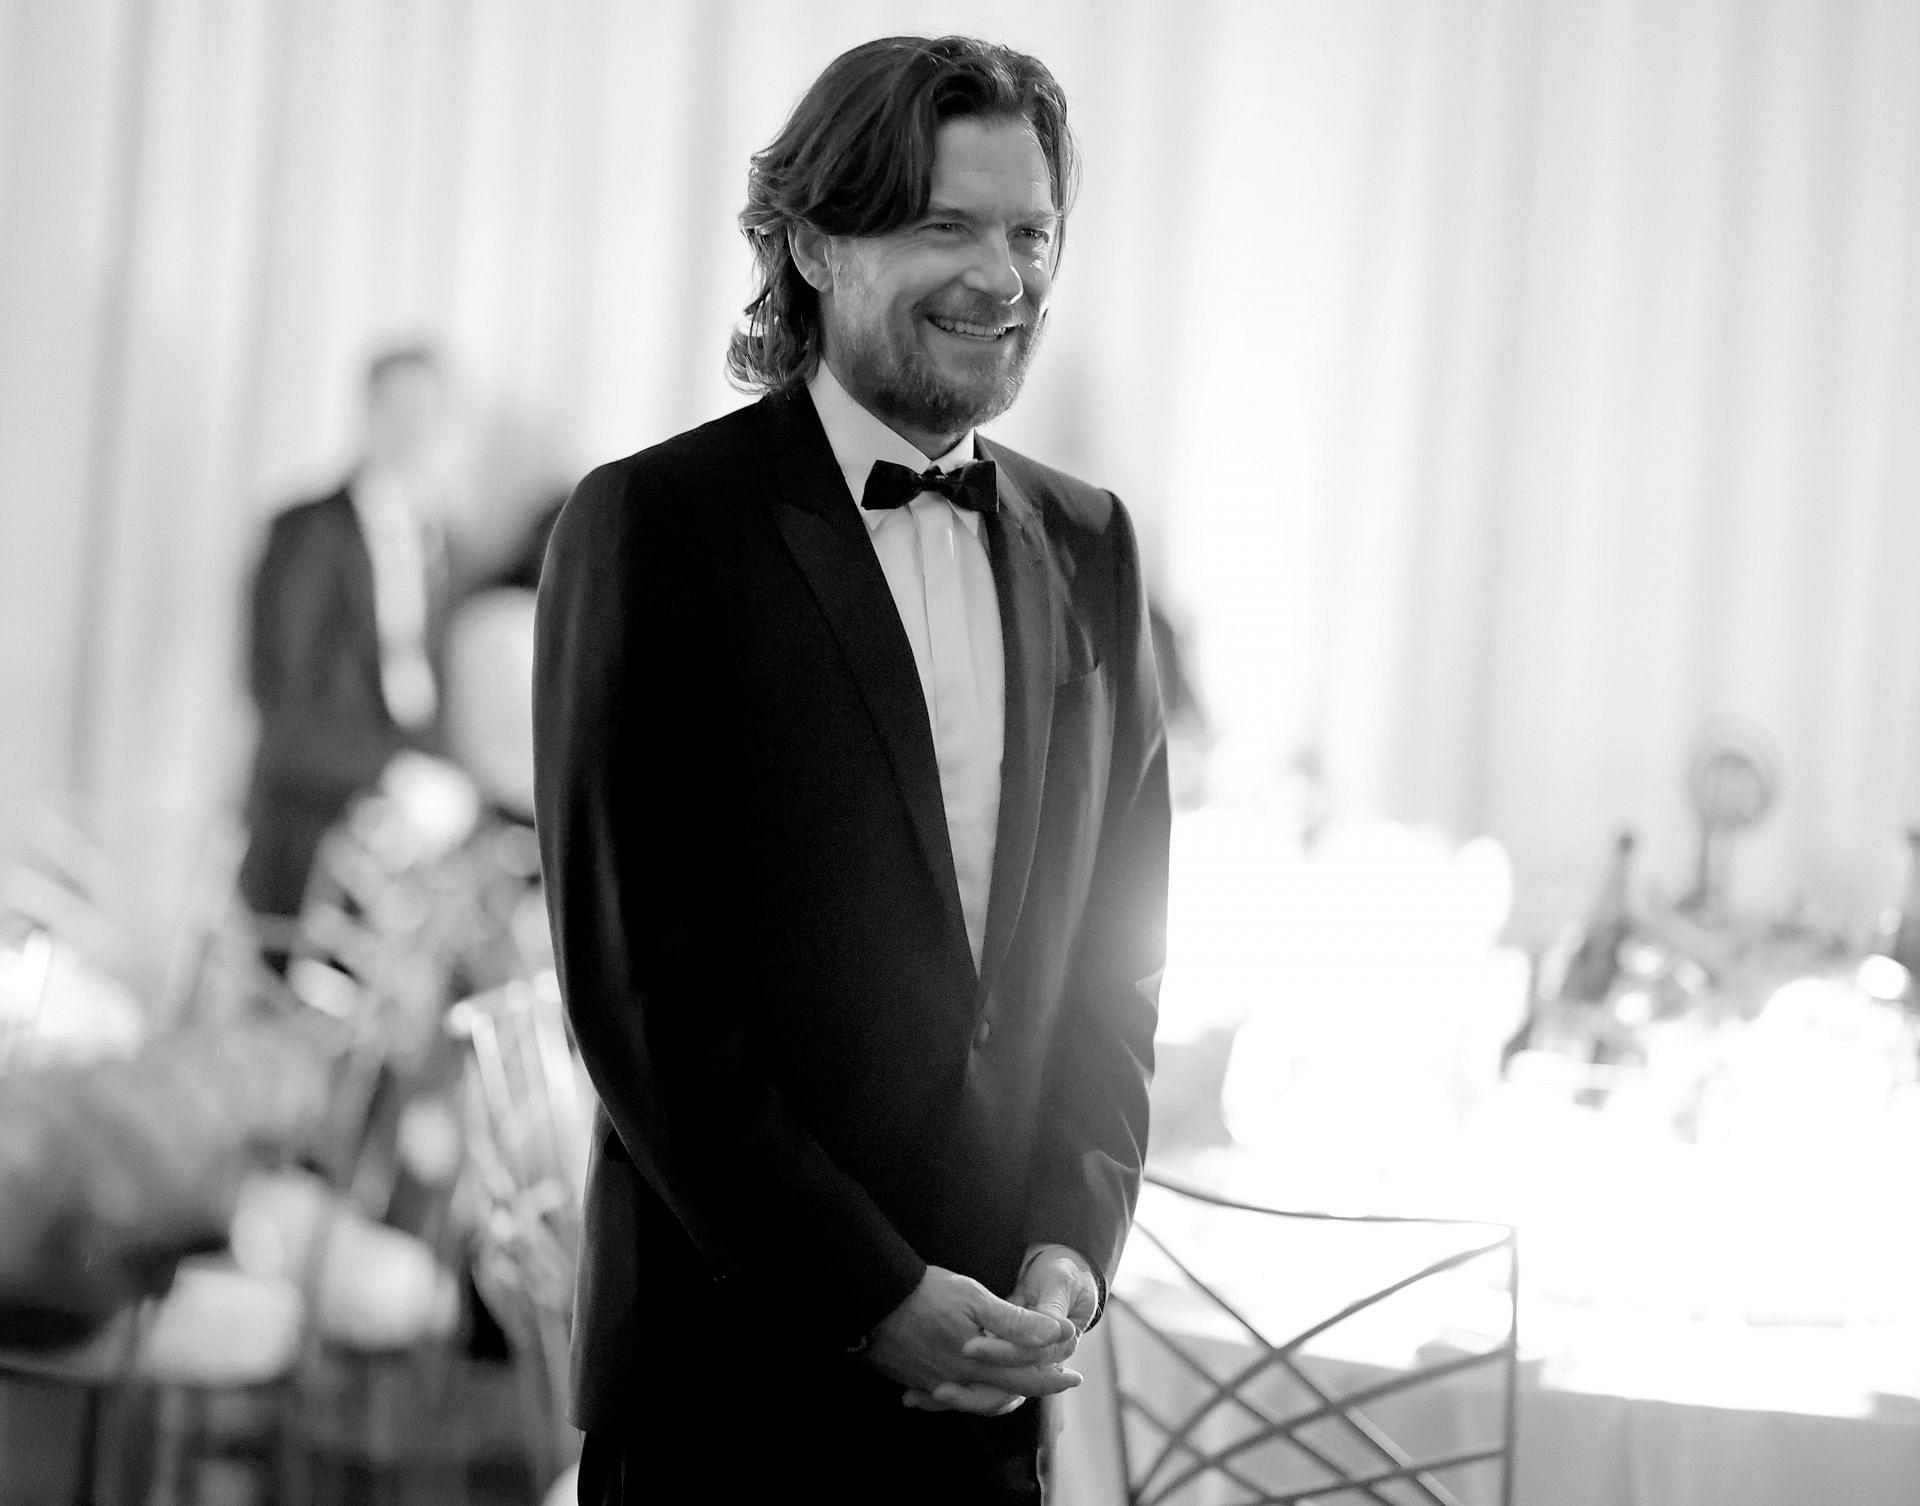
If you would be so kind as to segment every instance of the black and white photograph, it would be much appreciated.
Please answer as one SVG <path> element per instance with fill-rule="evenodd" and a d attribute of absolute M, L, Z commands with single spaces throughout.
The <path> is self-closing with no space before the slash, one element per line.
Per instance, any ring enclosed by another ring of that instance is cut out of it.
<path fill-rule="evenodd" d="M 0 0 L 0 1506 L 1916 1506 L 1920 1468 L 1920 0 Z"/>

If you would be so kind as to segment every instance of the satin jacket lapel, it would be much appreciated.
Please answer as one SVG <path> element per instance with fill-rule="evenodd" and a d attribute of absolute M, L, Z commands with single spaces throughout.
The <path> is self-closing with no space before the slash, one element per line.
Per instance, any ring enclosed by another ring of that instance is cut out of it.
<path fill-rule="evenodd" d="M 843 651 L 889 757 L 918 841 L 953 925 L 965 929 L 929 717 L 910 645 L 871 542 L 809 398 L 802 392 L 763 400 L 776 483 L 775 522 Z"/>
<path fill-rule="evenodd" d="M 1022 909 L 1036 843 L 1053 711 L 1056 615 L 1049 548 L 1036 505 L 1026 496 L 1003 463 L 998 466 L 999 511 L 985 519 L 1000 603 L 1005 657 L 1005 734 L 997 836 L 981 971 L 981 991 L 990 989 L 1005 958 Z"/>

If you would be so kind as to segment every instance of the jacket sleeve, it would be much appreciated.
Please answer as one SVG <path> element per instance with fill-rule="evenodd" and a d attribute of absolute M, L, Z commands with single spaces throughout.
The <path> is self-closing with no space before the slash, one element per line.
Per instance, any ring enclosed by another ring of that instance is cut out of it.
<path fill-rule="evenodd" d="M 624 1150 L 712 1267 L 815 1341 L 849 1347 L 911 1293 L 927 1267 L 857 1181 L 840 1169 L 783 1102 L 729 961 L 751 942 L 751 920 L 732 903 L 730 875 L 746 856 L 728 835 L 726 723 L 752 710 L 729 706 L 728 630 L 713 550 L 697 525 L 698 499 L 651 495 L 626 467 L 604 467 L 584 479 L 555 527 L 540 585 L 535 664 L 536 813 L 563 996 L 587 1067 Z"/>
<path fill-rule="evenodd" d="M 1111 635 L 1105 650 L 1115 704 L 1111 767 L 1088 901 L 1072 955 L 1062 1020 L 1049 1052 L 1039 1168 L 1029 1206 L 1029 1242 L 1066 1244 L 1090 1260 L 1104 1294 L 1123 1247 L 1138 1194 L 1148 1137 L 1148 1102 L 1160 980 L 1164 968 L 1170 825 L 1166 743 L 1143 584 L 1130 521 L 1116 500 L 1111 515 Z"/>
<path fill-rule="evenodd" d="M 258 760 L 262 779 L 279 791 L 295 794 L 323 807 L 337 807 L 374 782 L 404 741 L 377 697 L 377 677 L 370 685 L 340 660 L 356 651 L 339 613 L 338 559 L 325 556 L 330 543 L 305 518 L 284 513 L 272 523 L 253 581 L 248 683 L 260 717 Z"/>

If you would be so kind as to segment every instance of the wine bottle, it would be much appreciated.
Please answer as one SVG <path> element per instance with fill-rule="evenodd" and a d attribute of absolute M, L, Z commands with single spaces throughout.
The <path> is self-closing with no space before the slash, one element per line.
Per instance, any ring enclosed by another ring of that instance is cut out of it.
<path fill-rule="evenodd" d="M 1606 1001 L 1619 974 L 1619 951 L 1630 933 L 1629 882 L 1635 836 L 1631 830 L 1623 829 L 1615 836 L 1614 849 L 1603 883 L 1588 914 L 1578 946 L 1569 961 L 1559 994 L 1564 1000 L 1597 1004 Z"/>

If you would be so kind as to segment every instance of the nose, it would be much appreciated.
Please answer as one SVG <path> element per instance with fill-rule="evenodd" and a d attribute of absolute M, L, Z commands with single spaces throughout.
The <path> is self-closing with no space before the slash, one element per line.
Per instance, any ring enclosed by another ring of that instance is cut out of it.
<path fill-rule="evenodd" d="M 1024 280 L 1015 262 L 1009 241 L 1003 233 L 991 233 L 980 236 L 977 251 L 963 277 L 963 284 L 972 290 L 1009 305 L 1019 302 L 1025 291 Z"/>

